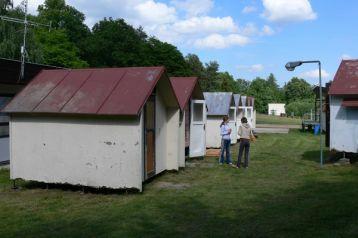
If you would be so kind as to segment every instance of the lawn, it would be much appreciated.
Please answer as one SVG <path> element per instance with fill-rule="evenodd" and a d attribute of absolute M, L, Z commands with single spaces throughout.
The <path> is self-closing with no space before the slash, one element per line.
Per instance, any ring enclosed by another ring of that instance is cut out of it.
<path fill-rule="evenodd" d="M 327 163 L 322 170 L 318 164 L 319 152 L 319 138 L 309 134 L 301 133 L 297 130 L 285 135 L 260 135 L 259 139 L 252 147 L 252 155 L 249 169 L 235 169 L 225 165 L 219 166 L 216 158 L 190 161 L 190 166 L 177 173 L 167 173 L 146 184 L 142 194 L 135 193 L 129 194 L 82 193 L 76 190 L 55 188 L 46 189 L 32 183 L 20 182 L 21 189 L 12 191 L 8 171 L 0 171 L 0 237 L 177 237 L 358 237 L 358 165 L 335 166 Z M 238 147 L 232 147 L 235 154 Z"/>
<path fill-rule="evenodd" d="M 257 116 L 257 124 L 272 124 L 291 125 L 301 125 L 302 121 L 301 119 L 297 118 L 284 117 L 274 116 L 262 114 L 257 113 L 256 118 Z"/>

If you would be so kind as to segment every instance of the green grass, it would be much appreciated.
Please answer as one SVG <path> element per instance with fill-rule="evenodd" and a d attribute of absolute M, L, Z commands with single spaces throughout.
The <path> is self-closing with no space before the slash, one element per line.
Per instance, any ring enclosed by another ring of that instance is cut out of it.
<path fill-rule="evenodd" d="M 336 166 L 327 163 L 321 170 L 318 163 L 319 153 L 318 137 L 294 131 L 286 135 L 260 135 L 259 139 L 252 147 L 250 168 L 246 170 L 239 170 L 226 166 L 218 166 L 216 158 L 190 161 L 197 167 L 189 167 L 177 173 L 168 173 L 158 177 L 145 185 L 143 194 L 114 194 L 84 193 L 63 189 L 43 189 L 31 183 L 21 182 L 22 189 L 12 191 L 8 171 L 0 171 L 0 237 L 176 237 L 358 237 L 358 169 L 356 165 Z M 183 184 L 189 186 L 177 189 L 159 186 L 164 183 Z M 232 147 L 236 157 L 237 147 Z"/>
<path fill-rule="evenodd" d="M 264 114 L 258 114 L 256 115 L 257 119 L 257 124 L 269 124 L 294 125 L 301 125 L 302 121 L 301 119 L 297 118 L 283 117 L 266 115 Z"/>

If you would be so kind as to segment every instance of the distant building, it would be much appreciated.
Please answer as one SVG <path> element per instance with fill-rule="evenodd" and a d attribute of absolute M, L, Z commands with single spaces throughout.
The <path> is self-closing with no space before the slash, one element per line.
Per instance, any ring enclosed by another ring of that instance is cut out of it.
<path fill-rule="evenodd" d="M 282 114 L 286 114 L 285 108 L 285 104 L 279 103 L 272 103 L 268 104 L 268 115 L 276 116 L 280 116 Z"/>
<path fill-rule="evenodd" d="M 330 102 L 330 149 L 343 152 L 347 152 L 358 153 L 358 60 L 343 60 L 340 65 L 336 73 L 333 81 L 329 89 Z"/>

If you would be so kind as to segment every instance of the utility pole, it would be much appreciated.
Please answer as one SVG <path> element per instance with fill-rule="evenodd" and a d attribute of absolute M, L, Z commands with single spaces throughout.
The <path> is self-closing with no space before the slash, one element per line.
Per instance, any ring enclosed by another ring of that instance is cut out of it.
<path fill-rule="evenodd" d="M 21 19 L 4 16 L 0 16 L 0 20 L 16 23 L 22 24 L 24 25 L 23 44 L 21 47 L 21 65 L 19 77 L 18 82 L 19 82 L 24 79 L 25 73 L 25 64 L 27 56 L 28 56 L 26 48 L 26 39 L 28 30 L 28 26 L 43 27 L 49 27 L 49 31 L 51 28 L 51 24 L 43 24 L 35 22 L 29 21 L 28 18 L 28 0 L 24 0 L 22 3 L 24 6 L 24 11 L 25 15 L 24 19 Z"/>

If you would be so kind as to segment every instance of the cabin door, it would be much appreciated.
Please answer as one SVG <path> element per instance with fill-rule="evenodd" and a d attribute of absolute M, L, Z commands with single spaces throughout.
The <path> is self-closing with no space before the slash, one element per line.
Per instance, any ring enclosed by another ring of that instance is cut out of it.
<path fill-rule="evenodd" d="M 230 136 L 231 138 L 231 144 L 235 144 L 237 141 L 237 122 L 236 107 L 230 107 L 229 114 L 229 127 L 231 128 L 232 132 Z"/>
<path fill-rule="evenodd" d="M 206 130 L 205 126 L 206 122 L 206 107 L 205 100 L 192 100 L 191 103 L 191 109 L 190 132 L 189 155 L 189 157 L 201 157 L 205 156 L 206 144 Z"/>
<path fill-rule="evenodd" d="M 145 149 L 144 174 L 145 180 L 155 175 L 155 120 L 155 97 L 153 94 L 148 100 L 145 106 L 144 115 L 144 129 Z"/>

